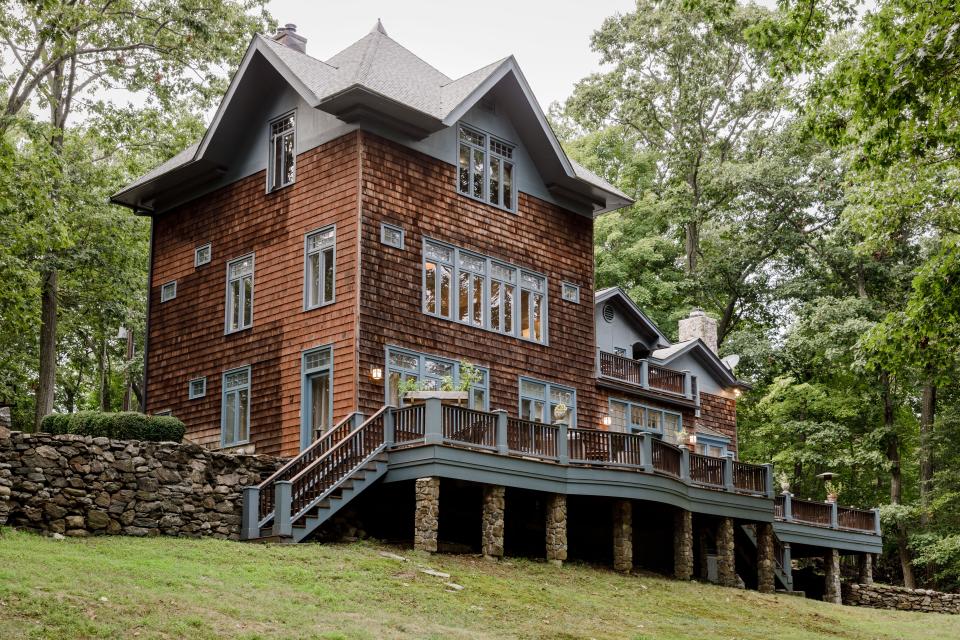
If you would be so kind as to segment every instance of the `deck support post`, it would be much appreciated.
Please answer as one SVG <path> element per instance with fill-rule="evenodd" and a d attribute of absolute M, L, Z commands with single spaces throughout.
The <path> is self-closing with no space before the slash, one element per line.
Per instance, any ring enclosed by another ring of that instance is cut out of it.
<path fill-rule="evenodd" d="M 414 549 L 433 553 L 438 550 L 438 542 L 440 485 L 440 477 L 427 477 L 415 479 L 415 498 Z"/>
<path fill-rule="evenodd" d="M 858 581 L 860 584 L 869 585 L 873 585 L 873 571 L 872 567 L 873 563 L 873 554 L 869 553 L 863 553 L 858 556 Z"/>
<path fill-rule="evenodd" d="M 568 425 L 562 424 L 558 426 L 557 435 L 557 447 L 558 463 L 562 465 L 568 465 L 570 460 L 569 455 L 569 438 Z"/>
<path fill-rule="evenodd" d="M 675 511 L 674 520 L 674 578 L 685 581 L 693 579 L 694 556 L 693 541 L 693 513 L 682 508 Z"/>
<path fill-rule="evenodd" d="M 272 535 L 276 537 L 292 537 L 292 532 L 291 512 L 292 508 L 292 482 L 288 481 L 276 481 L 274 485 L 274 518 L 273 522 Z"/>
<path fill-rule="evenodd" d="M 881 535 L 881 523 L 880 512 L 879 508 L 873 508 L 875 524 L 875 532 L 877 535 Z"/>
<path fill-rule="evenodd" d="M 647 389 L 649 388 L 649 363 L 647 359 L 640 360 L 640 384 L 642 388 Z"/>
<path fill-rule="evenodd" d="M 790 543 L 783 542 L 781 543 L 783 555 L 783 564 L 782 568 L 787 579 L 787 591 L 792 592 L 793 590 L 792 561 L 792 549 Z"/>
<path fill-rule="evenodd" d="M 784 491 L 782 494 L 784 498 L 783 513 L 783 517 L 785 521 L 789 522 L 793 522 L 792 505 L 792 494 L 788 491 Z"/>
<path fill-rule="evenodd" d="M 483 485 L 482 540 L 482 552 L 485 559 L 495 559 L 502 558 L 504 554 L 504 523 L 505 501 L 505 487 L 498 485 Z"/>
<path fill-rule="evenodd" d="M 736 575 L 734 537 L 734 526 L 733 519 L 728 517 L 722 517 L 718 525 L 716 542 L 717 552 L 717 563 L 718 581 L 721 586 L 736 587 L 738 583 Z"/>
<path fill-rule="evenodd" d="M 768 463 L 763 465 L 765 474 L 765 496 L 770 499 L 775 499 L 773 464 Z"/>
<path fill-rule="evenodd" d="M 825 578 L 824 601 L 836 604 L 841 604 L 840 565 L 840 555 L 838 549 L 830 548 L 824 558 L 825 570 Z"/>
<path fill-rule="evenodd" d="M 683 394 L 685 398 L 689 399 L 693 399 L 692 382 L 692 373 L 688 370 L 683 370 L 683 374 L 684 378 L 683 383 Z"/>
<path fill-rule="evenodd" d="M 733 453 L 728 451 L 726 455 L 723 459 L 723 472 L 724 486 L 726 491 L 731 492 L 735 490 L 733 470 Z"/>
<path fill-rule="evenodd" d="M 385 448 L 388 449 L 393 446 L 395 438 L 395 424 L 394 407 L 390 407 L 383 413 L 383 428 L 384 432 L 383 443 Z"/>
<path fill-rule="evenodd" d="M 836 501 L 830 502 L 831 510 L 831 522 L 830 526 L 834 529 L 838 529 L 838 505 Z"/>
<path fill-rule="evenodd" d="M 627 499 L 618 499 L 613 502 L 613 567 L 615 571 L 628 572 L 633 568 L 633 538 L 632 515 L 632 502 Z"/>
<path fill-rule="evenodd" d="M 686 446 L 682 446 L 680 449 L 681 456 L 680 463 L 680 479 L 685 482 L 690 482 L 690 449 Z"/>
<path fill-rule="evenodd" d="M 442 415 L 442 401 L 438 398 L 427 398 L 425 401 L 424 418 L 425 422 L 424 441 L 425 444 L 441 444 L 443 440 Z"/>
<path fill-rule="evenodd" d="M 492 412 L 496 415 L 496 439 L 495 443 L 499 454 L 504 455 L 508 454 L 509 450 L 507 437 L 508 431 L 508 411 L 501 409 L 497 409 Z"/>
<path fill-rule="evenodd" d="M 774 538 L 773 527 L 771 523 L 761 523 L 756 525 L 757 549 L 758 591 L 762 593 L 775 593 L 774 556 Z"/>
<path fill-rule="evenodd" d="M 641 464 L 645 473 L 654 473 L 652 449 L 652 436 L 648 433 L 641 433 Z"/>
<path fill-rule="evenodd" d="M 259 518 L 259 512 L 260 490 L 258 486 L 244 486 L 242 496 L 242 517 L 241 540 L 252 540 L 260 537 Z"/>
<path fill-rule="evenodd" d="M 567 558 L 567 499 L 565 494 L 550 494 L 547 499 L 546 512 L 546 558 L 550 563 L 560 566 Z"/>

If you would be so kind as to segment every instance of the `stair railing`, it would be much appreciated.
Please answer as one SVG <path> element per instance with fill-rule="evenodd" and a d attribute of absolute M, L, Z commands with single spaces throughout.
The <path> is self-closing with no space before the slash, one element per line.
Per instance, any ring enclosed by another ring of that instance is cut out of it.
<path fill-rule="evenodd" d="M 257 486 L 259 493 L 258 516 L 258 526 L 263 527 L 274 515 L 274 487 L 276 482 L 290 480 L 317 459 L 323 455 L 363 422 L 363 414 L 359 412 L 353 412 L 347 416 L 324 434 L 298 455 L 290 460 L 274 473 Z"/>

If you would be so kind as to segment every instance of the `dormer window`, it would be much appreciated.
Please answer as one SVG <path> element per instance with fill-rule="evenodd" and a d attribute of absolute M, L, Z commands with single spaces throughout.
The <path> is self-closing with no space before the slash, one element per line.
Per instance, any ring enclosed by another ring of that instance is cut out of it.
<path fill-rule="evenodd" d="M 291 112 L 271 122 L 270 126 L 268 176 L 268 191 L 272 191 L 292 184 L 295 179 L 295 113 Z"/>
<path fill-rule="evenodd" d="M 515 146 L 467 126 L 458 125 L 458 191 L 463 194 L 513 212 L 516 206 L 514 164 L 513 159 Z"/>

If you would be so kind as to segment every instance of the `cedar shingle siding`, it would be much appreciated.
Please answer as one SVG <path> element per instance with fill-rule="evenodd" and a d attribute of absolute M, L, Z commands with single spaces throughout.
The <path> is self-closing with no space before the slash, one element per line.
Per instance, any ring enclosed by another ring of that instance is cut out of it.
<path fill-rule="evenodd" d="M 722 433 L 732 440 L 727 450 L 734 452 L 738 451 L 736 420 L 736 400 L 716 395 L 700 392 L 701 412 L 699 423 Z"/>

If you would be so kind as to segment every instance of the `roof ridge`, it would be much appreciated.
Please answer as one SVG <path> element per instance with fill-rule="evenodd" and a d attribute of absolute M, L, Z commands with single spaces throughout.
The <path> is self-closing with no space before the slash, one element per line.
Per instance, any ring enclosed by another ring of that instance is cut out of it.
<path fill-rule="evenodd" d="M 254 36 L 260 38 L 266 42 L 271 48 L 276 47 L 291 53 L 302 56 L 312 61 L 320 63 L 332 69 L 337 70 L 340 68 L 328 62 L 310 55 L 305 52 L 298 51 L 280 43 L 270 37 L 258 33 Z"/>
<path fill-rule="evenodd" d="M 451 79 L 447 82 L 440 85 L 442 88 L 447 87 L 468 77 L 495 66 L 498 66 L 513 57 L 509 55 L 505 57 L 475 69 L 456 78 Z"/>

